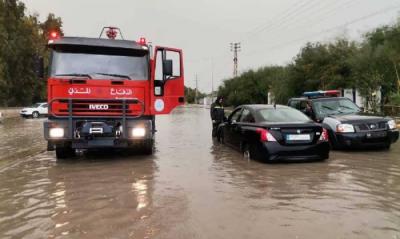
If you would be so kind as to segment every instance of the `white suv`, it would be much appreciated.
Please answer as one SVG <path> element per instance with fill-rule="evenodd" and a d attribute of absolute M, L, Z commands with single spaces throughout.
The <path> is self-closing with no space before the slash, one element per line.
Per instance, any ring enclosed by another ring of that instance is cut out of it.
<path fill-rule="evenodd" d="M 30 107 L 24 108 L 20 111 L 20 115 L 23 117 L 28 117 L 37 118 L 42 115 L 47 115 L 48 113 L 48 106 L 47 102 L 43 102 L 41 103 L 37 103 Z"/>

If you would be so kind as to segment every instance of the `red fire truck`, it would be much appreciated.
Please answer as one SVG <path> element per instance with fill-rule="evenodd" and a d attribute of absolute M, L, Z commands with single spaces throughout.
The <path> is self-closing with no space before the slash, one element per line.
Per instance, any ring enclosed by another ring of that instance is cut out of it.
<path fill-rule="evenodd" d="M 178 49 L 165 47 L 152 47 L 143 37 L 139 41 L 117 40 L 118 28 L 109 27 L 102 29 L 109 38 L 95 38 L 73 37 L 61 37 L 56 33 L 52 33 L 48 45 L 51 50 L 51 56 L 48 83 L 48 94 L 49 118 L 44 124 L 44 136 L 48 143 L 48 151 L 55 150 L 58 159 L 71 157 L 75 155 L 76 149 L 111 148 L 137 148 L 150 155 L 153 151 L 155 127 L 155 115 L 168 114 L 176 107 L 184 103 L 184 76 L 182 50 Z"/>

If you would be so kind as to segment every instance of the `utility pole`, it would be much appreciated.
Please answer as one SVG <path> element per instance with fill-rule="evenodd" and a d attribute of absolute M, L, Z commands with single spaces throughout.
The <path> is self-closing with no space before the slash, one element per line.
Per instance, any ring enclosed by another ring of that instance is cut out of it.
<path fill-rule="evenodd" d="M 211 100 L 213 103 L 214 99 L 214 63 L 212 58 L 211 60 L 211 68 L 212 66 L 211 75 L 211 89 L 212 87 L 211 96 Z"/>
<path fill-rule="evenodd" d="M 236 77 L 238 76 L 238 53 L 241 49 L 241 44 L 240 42 L 236 42 L 234 43 L 230 43 L 231 49 L 234 55 L 233 61 L 234 63 L 233 76 Z"/>
<path fill-rule="evenodd" d="M 197 72 L 195 75 L 195 81 L 196 85 L 195 92 L 195 104 L 197 104 L 198 90 L 198 81 Z"/>

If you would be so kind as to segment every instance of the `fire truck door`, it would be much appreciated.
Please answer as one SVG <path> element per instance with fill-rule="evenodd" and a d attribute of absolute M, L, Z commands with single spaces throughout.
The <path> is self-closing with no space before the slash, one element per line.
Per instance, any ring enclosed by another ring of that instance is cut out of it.
<path fill-rule="evenodd" d="M 153 86 L 152 97 L 152 114 L 168 114 L 176 107 L 184 103 L 184 80 L 183 61 L 182 52 L 180 49 L 176 49 L 161 47 L 156 47 L 155 50 L 152 75 Z"/>

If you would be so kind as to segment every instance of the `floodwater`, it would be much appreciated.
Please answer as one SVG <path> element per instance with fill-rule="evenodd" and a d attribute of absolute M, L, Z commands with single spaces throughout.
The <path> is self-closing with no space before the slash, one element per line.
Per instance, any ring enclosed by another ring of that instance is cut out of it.
<path fill-rule="evenodd" d="M 0 128 L 0 238 L 169 238 L 173 239 L 202 238 L 357 238 L 400 238 L 400 144 L 393 145 L 391 151 L 367 152 L 332 152 L 330 159 L 324 162 L 293 164 L 267 164 L 243 159 L 241 154 L 225 146 L 212 141 L 208 109 L 199 108 L 179 108 L 171 115 L 158 117 L 157 122 L 156 152 L 153 156 L 127 155 L 116 153 L 83 155 L 73 160 L 56 162 L 54 152 L 45 152 L 46 145 L 42 137 L 42 120 L 21 119 L 7 120 Z"/>

